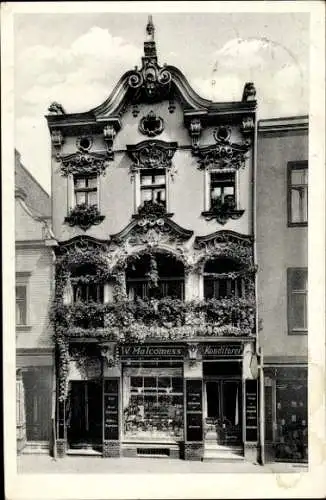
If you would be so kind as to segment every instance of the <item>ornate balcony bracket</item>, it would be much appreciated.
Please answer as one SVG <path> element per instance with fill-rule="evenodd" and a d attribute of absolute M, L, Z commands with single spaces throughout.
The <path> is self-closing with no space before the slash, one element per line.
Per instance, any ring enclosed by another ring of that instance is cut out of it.
<path fill-rule="evenodd" d="M 101 215 L 96 205 L 88 206 L 84 204 L 80 204 L 75 206 L 74 208 L 70 210 L 69 215 L 65 217 L 65 223 L 71 227 L 78 226 L 85 231 L 89 229 L 93 225 L 98 225 L 104 220 L 105 216 Z"/>
<path fill-rule="evenodd" d="M 224 225 L 231 219 L 236 220 L 240 218 L 244 214 L 244 210 L 237 210 L 232 207 L 226 205 L 222 205 L 219 207 L 215 207 L 209 211 L 202 212 L 202 216 L 208 221 L 215 219 L 219 224 Z"/>
<path fill-rule="evenodd" d="M 109 156 L 98 153 L 89 153 L 78 152 L 66 155 L 57 154 L 57 160 L 60 164 L 60 171 L 63 176 L 73 175 L 76 174 L 80 175 L 97 174 L 97 175 L 104 174 L 106 169 L 108 165 Z"/>

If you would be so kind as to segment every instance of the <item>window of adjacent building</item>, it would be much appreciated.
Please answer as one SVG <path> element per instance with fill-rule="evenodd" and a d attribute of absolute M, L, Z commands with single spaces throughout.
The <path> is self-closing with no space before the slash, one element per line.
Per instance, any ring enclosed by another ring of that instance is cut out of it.
<path fill-rule="evenodd" d="M 245 292 L 244 280 L 240 277 L 232 278 L 227 276 L 228 273 L 233 273 L 237 271 L 238 267 L 236 263 L 229 259 L 223 258 L 219 259 L 214 259 L 210 260 L 205 264 L 203 276 L 204 276 L 204 299 L 217 299 L 235 297 L 243 297 Z"/>
<path fill-rule="evenodd" d="M 26 325 L 27 323 L 27 285 L 25 284 L 20 284 L 16 286 L 16 324 L 19 326 Z"/>
<path fill-rule="evenodd" d="M 307 333 L 307 282 L 308 274 L 306 268 L 289 268 L 288 271 L 288 330 L 290 334 L 296 334 Z"/>
<path fill-rule="evenodd" d="M 294 163 L 290 162 L 288 165 L 288 221 L 289 225 L 306 225 L 308 220 L 308 166 L 307 162 L 300 162 Z"/>
<path fill-rule="evenodd" d="M 159 299 L 165 297 L 172 297 L 184 300 L 184 265 L 170 256 L 160 255 L 155 256 L 157 271 L 157 283 L 153 284 L 149 277 L 151 270 L 151 259 L 149 255 L 142 255 L 136 263 L 132 263 L 128 265 L 126 272 L 127 293 L 130 300 L 135 300 L 136 298 L 147 299 Z"/>
<path fill-rule="evenodd" d="M 84 204 L 88 206 L 94 205 L 98 205 L 98 180 L 96 175 L 91 176 L 74 176 L 74 188 L 75 204 L 78 205 Z"/>
<path fill-rule="evenodd" d="M 147 169 L 140 172 L 140 201 L 142 206 L 148 202 L 154 202 L 166 206 L 166 177 L 165 170 L 163 169 L 147 170 Z"/>
<path fill-rule="evenodd" d="M 236 207 L 235 177 L 235 172 L 214 172 L 214 171 L 210 173 L 210 209 L 218 208 L 222 206 L 226 206 L 232 208 Z"/>

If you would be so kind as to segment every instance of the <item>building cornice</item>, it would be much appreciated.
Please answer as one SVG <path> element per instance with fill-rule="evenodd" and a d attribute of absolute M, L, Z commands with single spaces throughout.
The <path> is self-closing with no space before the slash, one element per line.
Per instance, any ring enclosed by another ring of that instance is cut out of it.
<path fill-rule="evenodd" d="M 302 116 L 284 117 L 279 118 L 263 119 L 258 121 L 258 135 L 266 132 L 273 132 L 294 131 L 301 130 L 308 131 L 309 125 L 309 117 L 306 115 Z"/>

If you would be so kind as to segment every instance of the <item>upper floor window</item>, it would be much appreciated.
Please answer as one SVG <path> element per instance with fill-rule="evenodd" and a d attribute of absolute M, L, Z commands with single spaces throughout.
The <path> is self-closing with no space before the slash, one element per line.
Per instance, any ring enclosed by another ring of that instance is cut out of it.
<path fill-rule="evenodd" d="M 289 334 L 302 334 L 307 333 L 307 319 L 308 321 L 307 312 L 307 285 L 308 273 L 306 268 L 290 268 L 287 270 L 288 292 L 288 330 Z"/>
<path fill-rule="evenodd" d="M 308 217 L 308 163 L 305 161 L 301 162 L 288 162 L 288 222 L 289 226 L 303 226 L 307 225 Z"/>
<path fill-rule="evenodd" d="M 212 171 L 210 174 L 210 209 L 219 208 L 223 206 L 227 206 L 229 208 L 236 208 L 235 183 L 235 172 L 220 172 Z"/>
<path fill-rule="evenodd" d="M 98 205 L 98 180 L 96 175 L 89 176 L 74 176 L 74 189 L 75 205 L 79 205 L 84 204 L 88 206 Z"/>
<path fill-rule="evenodd" d="M 236 297 L 243 297 L 245 293 L 245 288 L 244 279 L 240 277 L 230 277 L 230 273 L 238 272 L 238 265 L 230 259 L 222 258 L 209 260 L 205 265 L 203 274 L 204 278 L 204 299 L 216 299 Z"/>
<path fill-rule="evenodd" d="M 126 271 L 126 275 L 127 293 L 130 300 L 135 300 L 136 298 L 147 299 L 159 299 L 165 297 L 173 297 L 179 299 L 184 300 L 184 265 L 169 256 L 161 255 L 154 256 L 142 255 L 136 263 L 129 264 Z"/>
<path fill-rule="evenodd" d="M 16 286 L 16 324 L 19 326 L 28 324 L 27 323 L 27 286 L 25 285 L 20 285 Z"/>
<path fill-rule="evenodd" d="M 29 320 L 28 315 L 29 317 L 28 310 L 28 287 L 30 272 L 17 272 L 16 275 L 16 286 L 15 290 L 16 304 L 16 326 L 27 326 Z"/>
<path fill-rule="evenodd" d="M 164 169 L 160 169 L 148 170 L 146 169 L 140 172 L 140 202 L 142 206 L 147 202 L 151 202 L 158 203 L 166 207 L 166 174 Z"/>
<path fill-rule="evenodd" d="M 96 275 L 96 270 L 94 266 L 86 265 L 84 266 L 80 266 L 72 272 L 72 278 L 73 284 L 72 288 L 73 296 L 73 302 L 98 302 L 103 303 L 104 296 L 104 291 L 103 284 L 99 284 L 95 282 L 90 278 Z M 89 280 L 86 280 L 88 276 Z"/>

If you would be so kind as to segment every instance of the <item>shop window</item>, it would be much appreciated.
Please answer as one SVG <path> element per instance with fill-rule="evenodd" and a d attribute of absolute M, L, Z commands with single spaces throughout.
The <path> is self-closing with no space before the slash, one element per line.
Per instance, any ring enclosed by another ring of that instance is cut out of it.
<path fill-rule="evenodd" d="M 301 162 L 288 162 L 288 222 L 289 226 L 306 226 L 308 221 L 308 163 L 305 161 Z"/>
<path fill-rule="evenodd" d="M 130 300 L 134 300 L 138 298 L 143 299 L 159 299 L 165 297 L 173 297 L 184 301 L 184 265 L 169 256 L 161 255 L 154 256 L 144 255 L 135 263 L 130 264 L 127 268 L 126 275 L 127 293 Z"/>
<path fill-rule="evenodd" d="M 147 169 L 140 172 L 140 202 L 141 206 L 147 203 L 157 203 L 165 207 L 166 207 L 166 174 L 164 169 L 160 169 L 150 170 Z"/>
<path fill-rule="evenodd" d="M 183 378 L 178 376 L 170 376 L 167 371 L 167 375 L 151 376 L 130 376 L 124 378 L 124 430 L 125 438 L 139 440 L 168 439 L 177 440 L 181 440 L 183 435 Z"/>
<path fill-rule="evenodd" d="M 98 205 L 98 179 L 96 175 L 94 176 L 74 176 L 74 201 L 75 205 L 85 205 L 89 206 Z"/>
<path fill-rule="evenodd" d="M 203 275 L 204 277 L 204 299 L 217 299 L 235 297 L 243 297 L 245 294 L 245 288 L 244 279 L 240 277 L 229 277 L 231 272 L 232 273 L 238 272 L 239 268 L 237 264 L 229 259 L 216 259 L 208 261 L 205 265 Z"/>
<path fill-rule="evenodd" d="M 214 172 L 214 171 L 210 173 L 210 210 L 213 210 L 217 208 L 224 206 L 230 209 L 236 209 L 235 177 L 235 172 Z"/>
<path fill-rule="evenodd" d="M 288 286 L 288 330 L 289 334 L 307 334 L 307 283 L 308 273 L 306 268 L 289 268 L 287 272 Z"/>
<path fill-rule="evenodd" d="M 276 409 L 277 431 L 276 458 L 280 460 L 299 461 L 307 461 L 308 455 L 308 441 L 307 384 L 306 379 L 298 377 L 296 380 L 286 380 L 278 379 L 276 386 Z"/>

